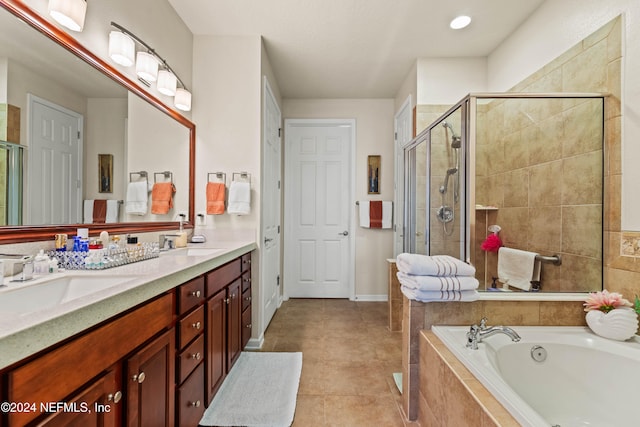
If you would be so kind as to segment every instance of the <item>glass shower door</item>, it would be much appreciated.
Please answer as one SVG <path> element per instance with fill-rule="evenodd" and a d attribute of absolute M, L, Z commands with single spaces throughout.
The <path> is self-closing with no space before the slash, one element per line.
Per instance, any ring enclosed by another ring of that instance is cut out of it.
<path fill-rule="evenodd" d="M 5 142 L 0 142 L 0 225 L 22 225 L 22 177 L 23 147 L 16 144 Z"/>

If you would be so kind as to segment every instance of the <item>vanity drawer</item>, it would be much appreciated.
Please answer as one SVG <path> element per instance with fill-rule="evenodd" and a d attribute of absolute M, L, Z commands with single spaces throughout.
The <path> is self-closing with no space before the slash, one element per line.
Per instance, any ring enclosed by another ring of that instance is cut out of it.
<path fill-rule="evenodd" d="M 183 348 L 198 335 L 202 333 L 204 329 L 204 306 L 201 306 L 183 319 L 179 320 L 179 349 Z"/>
<path fill-rule="evenodd" d="M 204 302 L 206 297 L 205 294 L 205 280 L 204 276 L 200 276 L 180 286 L 177 293 L 178 297 L 178 314 L 181 315 L 187 312 L 194 307 Z"/>
<path fill-rule="evenodd" d="M 181 384 L 198 365 L 203 361 L 204 354 L 204 335 L 201 335 L 186 348 L 178 357 L 178 379 L 177 383 Z"/>
<path fill-rule="evenodd" d="M 242 274 L 242 292 L 244 292 L 251 289 L 251 272 L 246 272 Z"/>
<path fill-rule="evenodd" d="M 251 253 L 247 253 L 247 254 L 241 256 L 241 270 L 242 272 L 249 271 L 251 266 Z"/>
<path fill-rule="evenodd" d="M 248 289 L 242 293 L 242 311 L 244 311 L 249 307 L 251 306 L 251 298 L 252 300 L 251 293 L 251 289 Z"/>
<path fill-rule="evenodd" d="M 241 330 L 241 348 L 243 349 L 251 338 L 252 328 L 252 311 L 250 307 L 242 313 Z"/>
<path fill-rule="evenodd" d="M 207 297 L 211 297 L 241 275 L 241 262 L 240 258 L 238 258 L 208 273 L 207 274 Z"/>
<path fill-rule="evenodd" d="M 182 427 L 194 427 L 198 426 L 203 414 L 205 410 L 204 389 L 203 384 L 205 380 L 204 375 L 204 363 L 201 363 L 187 380 L 178 388 L 177 399 L 177 409 L 178 425 Z"/>

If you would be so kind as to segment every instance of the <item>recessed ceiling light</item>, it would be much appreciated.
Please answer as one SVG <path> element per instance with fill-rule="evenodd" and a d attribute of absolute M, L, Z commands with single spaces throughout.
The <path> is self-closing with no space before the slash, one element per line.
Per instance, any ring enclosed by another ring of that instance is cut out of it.
<path fill-rule="evenodd" d="M 453 29 L 461 29 L 469 25 L 471 21 L 471 17 L 463 15 L 462 15 L 455 18 L 451 21 L 450 26 Z"/>

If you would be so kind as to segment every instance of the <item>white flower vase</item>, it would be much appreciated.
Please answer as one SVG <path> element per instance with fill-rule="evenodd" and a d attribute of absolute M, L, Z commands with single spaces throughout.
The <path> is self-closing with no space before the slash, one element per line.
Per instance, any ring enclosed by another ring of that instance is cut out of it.
<path fill-rule="evenodd" d="M 638 327 L 638 316 L 634 310 L 630 308 L 616 308 L 607 313 L 596 310 L 589 311 L 586 315 L 586 321 L 591 330 L 596 334 L 602 337 L 622 341 L 626 340 L 632 337 L 636 334 Z"/>

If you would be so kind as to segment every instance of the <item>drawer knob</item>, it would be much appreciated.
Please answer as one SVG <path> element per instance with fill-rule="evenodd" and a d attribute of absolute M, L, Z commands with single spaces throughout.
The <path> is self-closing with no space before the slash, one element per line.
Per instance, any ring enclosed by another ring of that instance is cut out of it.
<path fill-rule="evenodd" d="M 200 290 L 190 291 L 189 296 L 190 296 L 198 298 L 201 296 L 201 292 Z"/>
<path fill-rule="evenodd" d="M 252 324 L 250 323 L 248 324 L 246 324 L 245 327 L 248 328 L 252 328 Z"/>
<path fill-rule="evenodd" d="M 122 395 L 121 391 L 118 391 L 114 393 L 110 393 L 107 397 L 107 401 L 110 402 L 116 403 L 116 404 L 121 400 L 122 396 Z"/>
<path fill-rule="evenodd" d="M 244 282 L 251 282 L 251 279 L 250 278 L 246 278 L 245 277 Z"/>
<path fill-rule="evenodd" d="M 198 360 L 202 359 L 201 358 L 201 354 L 200 352 L 196 352 L 196 353 L 191 354 L 191 359 Z"/>
<path fill-rule="evenodd" d="M 143 372 L 138 373 L 140 374 L 134 374 L 132 378 L 133 381 L 138 383 L 141 384 L 143 383 L 146 377 L 145 373 Z"/>
<path fill-rule="evenodd" d="M 193 407 L 199 407 L 201 404 L 200 400 L 196 400 L 196 401 L 191 402 L 190 401 L 188 406 Z"/>
<path fill-rule="evenodd" d="M 194 323 L 193 322 L 192 326 L 194 329 L 199 330 L 201 329 L 201 322 L 199 321 Z"/>
<path fill-rule="evenodd" d="M 250 296 L 246 297 L 245 296 L 245 301 L 251 301 L 252 297 Z"/>

